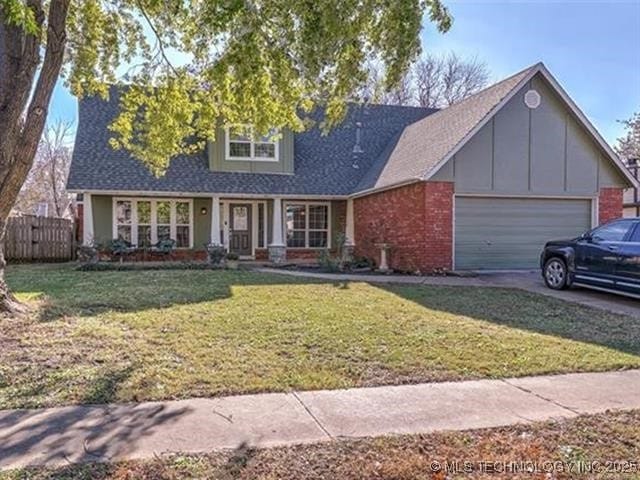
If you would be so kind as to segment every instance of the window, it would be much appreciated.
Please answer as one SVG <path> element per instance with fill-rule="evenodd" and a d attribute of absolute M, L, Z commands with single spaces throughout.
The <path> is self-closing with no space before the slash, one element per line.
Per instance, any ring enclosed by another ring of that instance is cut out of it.
<path fill-rule="evenodd" d="M 152 224 L 151 219 L 152 218 L 151 211 L 151 201 L 141 201 L 137 201 L 137 244 L 140 246 L 148 246 L 152 244 L 151 237 Z"/>
<path fill-rule="evenodd" d="M 226 144 L 226 158 L 229 160 L 270 161 L 278 161 L 278 142 L 272 140 L 276 134 L 275 130 L 265 137 L 254 138 L 253 127 L 230 127 L 225 130 Z"/>
<path fill-rule="evenodd" d="M 187 248 L 190 244 L 190 202 L 178 201 L 176 204 L 176 246 L 179 248 Z"/>
<path fill-rule="evenodd" d="M 307 203 L 296 203 L 294 204 L 286 204 L 285 211 L 286 218 L 287 246 L 291 248 L 329 248 L 329 204 Z"/>
<path fill-rule="evenodd" d="M 591 235 L 594 241 L 601 242 L 619 242 L 623 240 L 632 224 L 630 221 L 618 221 L 603 226 L 594 230 Z"/>
<path fill-rule="evenodd" d="M 165 239 L 175 239 L 177 248 L 191 248 L 193 241 L 192 200 L 152 199 L 127 199 L 115 198 L 114 202 L 113 237 L 126 240 L 137 246 L 149 246 Z"/>
<path fill-rule="evenodd" d="M 116 227 L 115 238 L 131 242 L 132 240 L 132 202 L 128 200 L 116 201 L 115 216 L 116 214 Z"/>
<path fill-rule="evenodd" d="M 640 224 L 637 224 L 634 231 L 631 236 L 629 240 L 630 242 L 639 243 L 640 243 Z"/>

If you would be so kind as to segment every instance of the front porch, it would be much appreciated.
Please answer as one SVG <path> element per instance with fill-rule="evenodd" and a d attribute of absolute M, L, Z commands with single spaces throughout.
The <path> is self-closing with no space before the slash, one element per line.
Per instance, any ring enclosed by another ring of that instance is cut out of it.
<path fill-rule="evenodd" d="M 77 205 L 82 245 L 98 245 L 102 250 L 114 240 L 124 240 L 140 251 L 163 240 L 171 240 L 176 244 L 170 260 L 189 261 L 207 260 L 206 245 L 222 245 L 227 252 L 236 254 L 240 260 L 277 263 L 292 262 L 315 262 L 322 251 L 336 249 L 338 237 L 343 235 L 353 244 L 353 210 L 351 200 L 331 198 L 278 197 L 251 198 L 215 196 L 201 197 L 146 195 L 108 195 L 87 192 L 82 195 Z"/>

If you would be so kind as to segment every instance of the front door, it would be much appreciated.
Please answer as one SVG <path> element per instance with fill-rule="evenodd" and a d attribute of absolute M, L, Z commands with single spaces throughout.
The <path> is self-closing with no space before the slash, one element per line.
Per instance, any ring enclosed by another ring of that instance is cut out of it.
<path fill-rule="evenodd" d="M 229 250 L 234 253 L 240 256 L 252 256 L 252 245 L 251 241 L 252 237 L 252 204 L 230 204 L 230 224 L 229 233 L 230 237 Z"/>

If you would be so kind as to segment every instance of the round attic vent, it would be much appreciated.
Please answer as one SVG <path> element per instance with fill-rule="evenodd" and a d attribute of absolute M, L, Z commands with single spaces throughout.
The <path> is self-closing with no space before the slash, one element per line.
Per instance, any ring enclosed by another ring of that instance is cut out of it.
<path fill-rule="evenodd" d="M 540 105 L 541 101 L 541 96 L 536 90 L 532 89 L 526 92 L 524 97 L 524 101 L 527 107 L 531 109 L 535 109 Z"/>

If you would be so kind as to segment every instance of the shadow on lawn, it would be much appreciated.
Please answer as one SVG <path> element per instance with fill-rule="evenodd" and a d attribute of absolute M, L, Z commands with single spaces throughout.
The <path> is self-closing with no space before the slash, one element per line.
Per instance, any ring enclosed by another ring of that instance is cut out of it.
<path fill-rule="evenodd" d="M 386 285 L 376 284 L 377 287 L 429 309 L 467 317 L 474 320 L 484 321 L 516 329 L 597 345 L 640 356 L 640 318 L 616 314 L 516 289 L 488 287 L 458 287 L 440 286 L 436 288 L 425 286 L 403 285 Z M 465 295 L 465 301 L 461 301 L 461 295 Z"/>
<path fill-rule="evenodd" d="M 103 462 L 124 454 L 130 454 L 140 438 L 153 434 L 158 427 L 170 425 L 180 417 L 189 413 L 190 408 L 174 406 L 168 407 L 161 404 L 148 404 L 144 405 L 102 405 L 67 407 L 45 410 L 8 410 L 0 413 L 0 467 L 14 464 L 18 461 L 24 461 L 23 455 L 28 452 L 31 456 L 27 460 L 30 464 Z M 120 382 L 127 378 L 128 372 L 123 371 L 108 375 L 96 381 L 95 388 L 79 403 L 90 403 L 96 398 L 106 402 L 114 399 L 105 394 L 105 388 L 113 394 Z M 58 470 L 48 478 L 63 478 L 64 468 Z"/>
<path fill-rule="evenodd" d="M 35 275 L 28 277 L 15 276 L 10 279 L 10 286 L 15 293 L 37 293 L 41 298 L 38 310 L 38 319 L 43 322 L 53 321 L 63 317 L 76 315 L 91 316 L 110 311 L 126 313 L 227 299 L 232 297 L 232 287 L 245 286 L 334 283 L 348 289 L 347 284 L 336 282 L 326 282 L 322 280 L 269 275 L 248 271 L 227 271 L 193 270 L 81 272 L 67 269 L 57 282 L 56 275 Z"/>
<path fill-rule="evenodd" d="M 17 292 L 39 290 L 46 298 L 41 310 L 41 320 L 53 320 L 68 315 L 96 315 L 106 311 L 131 312 L 227 299 L 232 296 L 234 287 L 300 285 L 307 284 L 330 284 L 339 289 L 349 289 L 349 282 L 306 278 L 246 271 L 169 270 L 163 271 L 95 272 L 65 272 L 62 286 L 53 278 L 34 275 L 29 281 L 23 280 L 13 287 Z M 446 312 L 513 328 L 599 345 L 640 356 L 640 319 L 611 314 L 547 297 L 518 290 L 495 288 L 401 285 L 370 283 L 375 287 L 416 303 L 428 309 Z"/>

